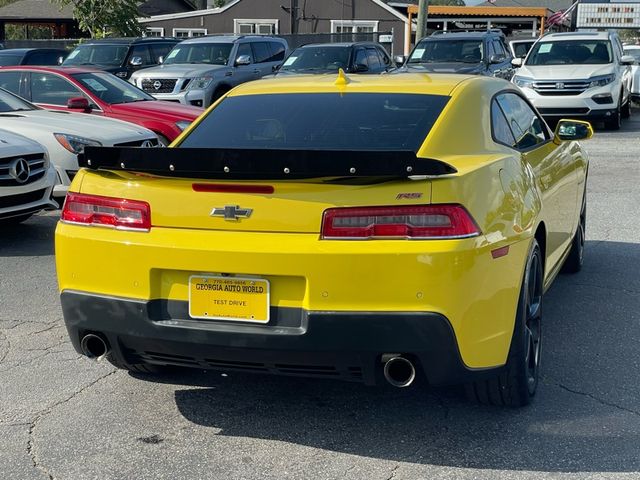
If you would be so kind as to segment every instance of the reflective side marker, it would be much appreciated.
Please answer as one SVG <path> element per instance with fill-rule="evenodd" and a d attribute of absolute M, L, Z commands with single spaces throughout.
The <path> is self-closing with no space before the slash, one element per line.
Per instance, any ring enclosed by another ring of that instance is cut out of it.
<path fill-rule="evenodd" d="M 509 253 L 509 246 L 505 246 L 491 251 L 491 252 L 493 259 L 496 259 L 505 256 Z"/>

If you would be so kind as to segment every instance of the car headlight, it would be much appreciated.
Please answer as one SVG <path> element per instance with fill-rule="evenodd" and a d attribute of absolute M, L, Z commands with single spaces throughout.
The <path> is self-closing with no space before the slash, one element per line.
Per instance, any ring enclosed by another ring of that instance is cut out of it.
<path fill-rule="evenodd" d="M 209 76 L 204 77 L 199 77 L 193 78 L 189 84 L 188 89 L 191 90 L 205 89 L 209 87 L 213 80 L 213 77 Z"/>
<path fill-rule="evenodd" d="M 71 152 L 75 154 L 83 153 L 86 146 L 102 146 L 102 144 L 98 141 L 78 136 L 68 134 L 58 133 L 54 133 L 54 136 L 59 143 L 66 149 Z"/>
<path fill-rule="evenodd" d="M 190 126 L 192 122 L 184 120 L 183 121 L 179 121 L 175 123 L 176 127 L 181 131 L 183 131 L 188 127 Z"/>
<path fill-rule="evenodd" d="M 514 84 L 521 88 L 528 88 L 532 89 L 533 87 L 533 79 L 516 75 L 515 75 L 512 80 Z"/>
<path fill-rule="evenodd" d="M 609 75 L 604 75 L 590 78 L 589 80 L 590 82 L 589 87 L 591 88 L 595 87 L 599 87 L 607 85 L 611 83 L 615 80 L 615 75 L 613 74 L 607 74 Z"/>

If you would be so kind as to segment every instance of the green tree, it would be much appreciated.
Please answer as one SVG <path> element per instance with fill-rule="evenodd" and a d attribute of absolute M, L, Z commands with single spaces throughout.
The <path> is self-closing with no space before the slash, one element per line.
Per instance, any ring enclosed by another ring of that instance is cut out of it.
<path fill-rule="evenodd" d="M 214 0 L 213 5 L 213 6 L 217 8 L 225 6 L 226 0 Z"/>
<path fill-rule="evenodd" d="M 143 29 L 138 22 L 138 0 L 52 0 L 53 3 L 58 4 L 61 8 L 68 5 L 72 5 L 74 18 L 78 21 L 80 27 L 89 32 L 92 38 L 114 35 L 119 36 L 136 36 L 141 35 Z"/>

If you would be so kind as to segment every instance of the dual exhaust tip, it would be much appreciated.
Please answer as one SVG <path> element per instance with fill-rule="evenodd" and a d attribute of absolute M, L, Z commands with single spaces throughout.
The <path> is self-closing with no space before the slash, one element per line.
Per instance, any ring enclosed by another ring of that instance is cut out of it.
<path fill-rule="evenodd" d="M 416 377 L 416 370 L 414 364 L 406 358 L 396 354 L 385 354 L 382 358 L 384 365 L 383 373 L 385 378 L 390 385 L 401 388 L 410 386 L 414 381 Z"/>
<path fill-rule="evenodd" d="M 110 351 L 108 344 L 103 337 L 95 334 L 86 334 L 81 340 L 80 346 L 84 355 L 91 359 L 99 361 L 109 355 Z"/>

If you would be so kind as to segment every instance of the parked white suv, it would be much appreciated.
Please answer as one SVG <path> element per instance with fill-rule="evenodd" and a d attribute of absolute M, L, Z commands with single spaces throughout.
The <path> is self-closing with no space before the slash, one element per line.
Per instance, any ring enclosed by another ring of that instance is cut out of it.
<path fill-rule="evenodd" d="M 56 173 L 49 161 L 47 153 L 43 146 L 32 140 L 0 129 L 0 225 L 11 223 L 18 223 L 25 220 L 35 213 L 45 209 L 57 208 L 57 206 L 51 199 L 52 192 L 56 177 Z"/>
<path fill-rule="evenodd" d="M 616 33 L 610 32 L 573 32 L 548 34 L 533 45 L 524 62 L 520 59 L 513 59 L 514 66 L 520 67 L 511 81 L 521 88 L 527 97 L 544 117 L 552 122 L 561 118 L 578 118 L 594 121 L 603 121 L 608 129 L 620 129 L 620 119 L 630 116 L 630 98 L 631 76 L 630 66 L 633 62 L 634 58 L 624 54 L 621 43 Z"/>
<path fill-rule="evenodd" d="M 631 55 L 634 59 L 634 63 L 631 68 L 632 68 L 631 98 L 634 102 L 640 103 L 640 45 L 625 45 L 623 47 L 625 55 Z"/>

